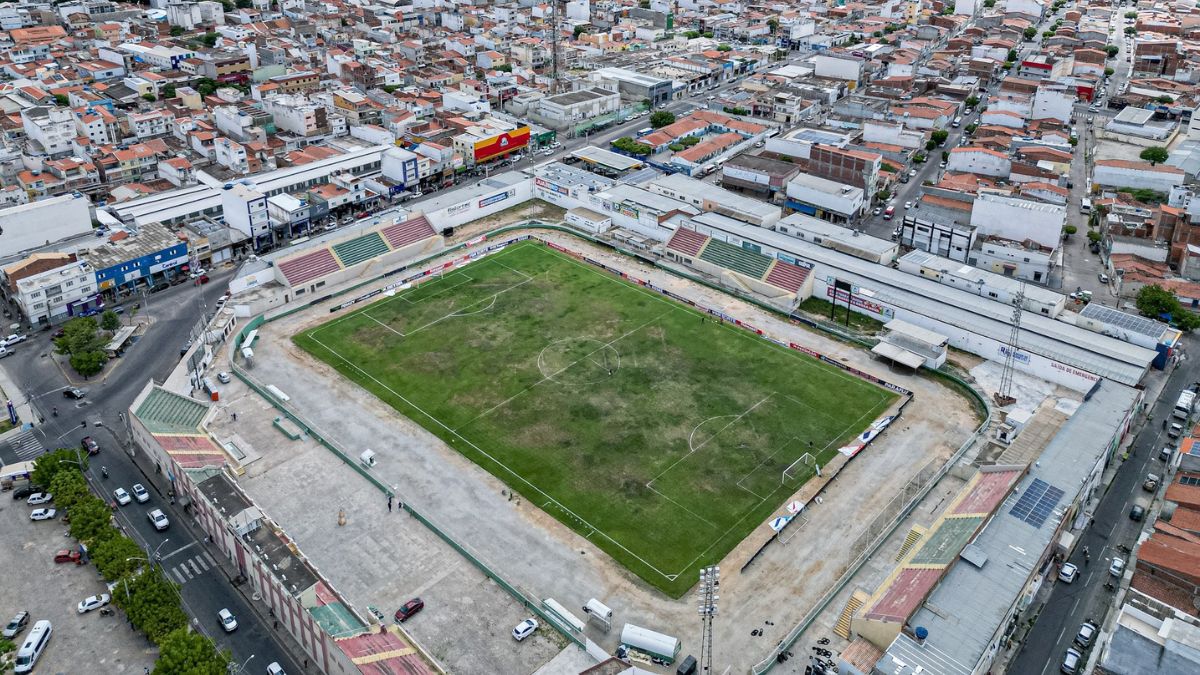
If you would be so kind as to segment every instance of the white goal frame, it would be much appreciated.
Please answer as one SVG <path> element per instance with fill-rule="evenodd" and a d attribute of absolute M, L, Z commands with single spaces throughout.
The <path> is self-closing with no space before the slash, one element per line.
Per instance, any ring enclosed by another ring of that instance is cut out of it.
<path fill-rule="evenodd" d="M 781 478 L 781 485 L 786 485 L 789 478 L 794 476 L 796 467 L 801 464 L 811 466 L 814 470 L 817 477 L 821 476 L 821 467 L 817 463 L 815 457 L 810 453 L 806 452 L 790 465 L 783 470 Z"/>

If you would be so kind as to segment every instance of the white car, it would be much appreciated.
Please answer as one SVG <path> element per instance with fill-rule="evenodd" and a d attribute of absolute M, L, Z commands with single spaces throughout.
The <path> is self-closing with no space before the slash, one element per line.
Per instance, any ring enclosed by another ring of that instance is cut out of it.
<path fill-rule="evenodd" d="M 1110 565 L 1109 570 L 1110 575 L 1118 578 L 1122 576 L 1126 563 L 1121 557 L 1114 557 Z"/>
<path fill-rule="evenodd" d="M 284 669 L 280 666 L 278 662 L 273 662 L 267 666 L 267 675 L 286 675 Z"/>
<path fill-rule="evenodd" d="M 111 598 L 109 594 L 105 593 L 103 594 L 90 596 L 78 604 L 77 608 L 78 614 L 83 614 L 106 605 L 110 602 Z"/>
<path fill-rule="evenodd" d="M 132 493 L 135 500 L 140 503 L 144 503 L 149 500 L 150 496 L 148 492 L 141 483 L 136 483 L 131 488 Z"/>
<path fill-rule="evenodd" d="M 513 638 L 517 641 L 522 641 L 537 630 L 539 624 L 536 619 L 531 618 L 527 618 L 516 626 L 512 632 Z"/>
<path fill-rule="evenodd" d="M 31 521 L 38 521 L 55 519 L 56 514 L 56 510 L 52 508 L 40 508 L 31 512 L 30 517 Z"/>
<path fill-rule="evenodd" d="M 231 375 L 227 372 L 223 371 L 218 373 L 217 378 L 220 383 L 227 384 L 231 382 Z"/>
<path fill-rule="evenodd" d="M 910 169 L 909 174 L 910 177 L 915 177 L 918 173 L 917 169 L 913 168 L 915 169 Z"/>
<path fill-rule="evenodd" d="M 113 497 L 118 504 L 123 506 L 131 503 L 132 499 L 129 493 L 123 488 L 118 488 L 113 491 Z"/>
<path fill-rule="evenodd" d="M 230 633 L 236 630 L 238 626 L 236 619 L 232 613 L 227 609 L 224 608 L 218 611 L 218 616 L 223 629 L 226 633 Z"/>
<path fill-rule="evenodd" d="M 151 522 L 157 531 L 163 531 L 167 529 L 169 525 L 169 520 L 160 509 L 155 509 L 147 513 L 148 518 Z"/>
<path fill-rule="evenodd" d="M 28 497 L 27 502 L 28 505 L 41 505 L 52 501 L 53 495 L 49 493 L 38 492 L 33 494 Z"/>
<path fill-rule="evenodd" d="M 904 209 L 911 209 L 912 207 L 912 202 L 907 200 L 904 204 Z"/>
<path fill-rule="evenodd" d="M 15 334 L 11 334 L 3 339 L 2 346 L 8 347 L 24 341 L 27 339 L 27 335 Z"/>
<path fill-rule="evenodd" d="M 1078 570 L 1077 566 L 1071 563 L 1064 563 L 1061 568 L 1058 576 L 1059 580 L 1065 583 L 1071 583 L 1078 577 Z"/>

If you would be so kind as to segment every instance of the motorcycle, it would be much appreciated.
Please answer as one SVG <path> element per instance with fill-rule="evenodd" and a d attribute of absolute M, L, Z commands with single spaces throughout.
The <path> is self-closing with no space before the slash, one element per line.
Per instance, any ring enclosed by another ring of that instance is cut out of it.
<path fill-rule="evenodd" d="M 111 616 L 115 613 L 113 609 L 106 607 L 101 608 L 99 613 L 103 616 Z"/>
<path fill-rule="evenodd" d="M 108 478 L 109 475 L 106 467 L 101 467 L 101 472 L 102 478 Z"/>

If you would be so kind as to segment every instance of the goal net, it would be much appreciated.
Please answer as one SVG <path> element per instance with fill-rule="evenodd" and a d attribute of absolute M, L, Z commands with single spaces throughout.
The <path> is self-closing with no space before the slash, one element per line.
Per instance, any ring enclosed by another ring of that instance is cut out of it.
<path fill-rule="evenodd" d="M 782 485 L 796 485 L 798 481 L 802 481 L 810 475 L 814 474 L 820 476 L 820 468 L 812 454 L 806 452 L 790 465 L 782 471 Z"/>

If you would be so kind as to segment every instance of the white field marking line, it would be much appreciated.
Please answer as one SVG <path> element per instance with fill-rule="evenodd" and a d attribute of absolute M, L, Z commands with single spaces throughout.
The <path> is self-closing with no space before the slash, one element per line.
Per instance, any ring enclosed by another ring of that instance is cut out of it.
<path fill-rule="evenodd" d="M 714 420 L 732 417 L 737 417 L 734 415 L 722 415 L 718 416 L 714 416 L 706 419 L 697 424 L 690 433 L 688 439 L 689 454 L 697 449 L 694 443 L 694 436 L 701 427 L 709 422 Z"/>
<path fill-rule="evenodd" d="M 363 316 L 375 322 L 384 328 L 392 332 L 401 337 L 405 337 L 405 334 L 395 329 L 372 316 L 368 313 L 364 312 Z"/>
<path fill-rule="evenodd" d="M 575 361 L 549 374 L 542 373 L 543 378 L 469 420 L 455 429 L 462 429 L 526 393 L 538 386 L 548 381 L 557 381 L 553 378 L 602 350 L 609 348 L 617 342 L 636 333 L 659 320 L 675 309 L 671 310 L 655 317 L 606 343 L 602 343 L 600 347 L 582 356 Z M 599 343 L 598 339 L 592 339 Z"/>
<path fill-rule="evenodd" d="M 369 303 L 367 306 L 332 321 L 323 324 L 308 332 L 309 336 L 316 340 L 315 335 L 318 332 L 369 311 L 383 306 L 397 299 L 403 299 L 413 305 L 420 303 L 408 300 L 406 296 L 425 286 L 443 283 L 447 276 L 442 275 L 440 279 L 426 282 L 412 288 L 407 292 L 403 292 Z M 507 254 L 516 249 L 513 245 L 505 249 L 471 265 L 484 266 L 491 262 L 497 262 L 500 257 Z M 459 269 L 454 273 L 464 276 L 473 281 L 475 279 Z"/>
<path fill-rule="evenodd" d="M 427 282 L 411 288 L 406 291 L 395 296 L 414 306 L 418 305 L 440 295 L 454 290 L 477 280 L 475 278 L 459 270 L 455 270 L 449 275 L 432 275 L 441 277 L 432 283 Z M 423 287 L 438 285 L 444 285 L 447 278 L 451 279 L 462 276 L 467 279 L 448 287 L 439 288 L 437 291 L 421 297 L 416 300 L 412 300 L 407 296 L 414 295 Z"/>
<path fill-rule="evenodd" d="M 480 304 L 490 299 L 494 303 L 499 295 L 510 291 L 532 282 L 536 278 L 530 277 L 519 282 L 514 285 L 503 289 L 495 293 L 490 296 L 486 296 L 475 302 L 464 306 L 419 327 L 402 335 L 408 337 L 414 335 L 439 323 L 448 319 L 462 316 L 466 316 L 472 313 L 463 314 L 465 310 Z"/>
<path fill-rule="evenodd" d="M 581 362 L 585 359 L 598 366 L 604 367 L 604 364 L 591 357 L 596 353 L 610 349 L 616 354 L 616 365 L 611 368 L 612 370 L 619 369 L 621 356 L 620 351 L 610 345 L 605 345 L 595 338 L 583 338 L 569 337 L 555 340 L 548 344 L 538 353 L 537 362 L 538 369 L 545 379 L 552 379 L 555 383 L 567 386 L 572 386 L 571 384 L 560 382 L 554 377 L 574 364 L 570 364 L 565 368 L 550 374 L 546 375 L 545 355 L 547 350 L 556 345 L 570 340 L 587 341 L 596 343 L 602 347 L 582 356 L 575 363 Z M 575 383 L 579 385 L 591 384 L 601 380 L 598 379 L 590 382 Z"/>
<path fill-rule="evenodd" d="M 713 528 L 717 529 L 719 526 L 697 514 L 673 499 L 648 484 L 647 483 L 647 488 L 664 499 L 665 499 L 692 516 Z"/>
<path fill-rule="evenodd" d="M 661 472 L 646 483 L 646 487 L 653 489 L 652 484 L 657 480 L 670 471 L 677 465 L 705 446 L 709 442 L 717 437 L 725 430 L 740 420 L 761 405 L 772 398 L 776 394 L 772 392 L 746 410 L 736 416 L 713 434 L 713 435 L 668 466 Z"/>
<path fill-rule="evenodd" d="M 773 452 L 767 456 L 757 465 L 735 483 L 736 486 L 748 493 L 753 495 L 761 500 L 768 499 L 745 487 L 742 483 L 755 473 L 792 443 L 800 441 L 799 437 L 792 436 Z"/>
<path fill-rule="evenodd" d="M 659 569 L 615 539 L 593 525 L 521 475 L 514 471 L 501 461 L 446 425 L 442 421 L 430 414 L 401 394 L 385 384 L 369 373 L 322 342 L 314 335 L 309 334 L 311 338 L 324 349 L 338 358 L 383 389 L 387 391 L 452 435 L 462 441 L 488 460 L 501 467 L 515 478 L 546 498 L 548 503 L 552 504 L 592 529 L 594 533 L 607 540 L 617 548 L 623 551 L 650 570 L 671 581 L 677 578 L 678 574 L 668 574 Z"/>
<path fill-rule="evenodd" d="M 491 302 L 488 306 L 469 312 L 457 311 L 451 316 L 459 317 L 463 317 L 481 313 L 494 309 L 499 293 L 491 295 Z M 504 290 L 510 290 L 509 288 Z"/>
<path fill-rule="evenodd" d="M 513 268 L 501 262 L 496 261 L 499 265 L 517 274 L 526 278 L 533 278 L 526 273 L 522 271 Z"/>

